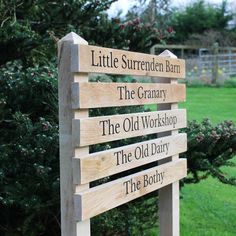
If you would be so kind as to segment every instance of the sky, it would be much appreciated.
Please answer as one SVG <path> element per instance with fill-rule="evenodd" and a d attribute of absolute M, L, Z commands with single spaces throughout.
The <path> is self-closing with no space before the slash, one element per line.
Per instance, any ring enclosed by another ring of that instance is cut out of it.
<path fill-rule="evenodd" d="M 111 16 L 115 16 L 121 9 L 122 11 L 122 16 L 123 16 L 127 13 L 128 9 L 134 5 L 135 4 L 135 0 L 118 0 L 118 1 L 112 4 L 110 9 L 108 10 L 108 14 Z M 192 2 L 194 2 L 194 0 L 172 0 L 172 6 L 177 7 L 181 7 L 181 8 Z M 222 3 L 222 0 L 207 0 L 205 1 L 214 4 L 218 4 Z M 234 3 L 234 0 L 228 0 L 228 4 L 230 5 L 230 2 Z"/>

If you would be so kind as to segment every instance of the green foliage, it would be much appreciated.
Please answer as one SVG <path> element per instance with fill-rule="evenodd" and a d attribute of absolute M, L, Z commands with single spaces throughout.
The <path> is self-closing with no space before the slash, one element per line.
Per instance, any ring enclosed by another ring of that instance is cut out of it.
<path fill-rule="evenodd" d="M 118 17 L 113 18 L 109 20 L 107 16 L 108 15 L 104 14 L 100 16 L 99 21 L 95 24 L 93 30 L 82 32 L 83 37 L 89 40 L 90 44 L 102 45 L 102 46 L 122 49 L 134 51 L 145 52 L 149 52 L 150 47 L 154 44 L 158 43 L 162 40 L 164 40 L 164 36 L 167 37 L 167 32 L 166 35 L 162 35 L 155 24 L 146 23 L 140 18 L 135 16 L 128 20 L 123 20 Z"/>
<path fill-rule="evenodd" d="M 201 34 L 205 31 L 209 30 L 222 31 L 227 27 L 228 23 L 232 18 L 232 14 L 227 13 L 227 2 L 225 1 L 222 2 L 221 6 L 217 6 L 206 4 L 204 0 L 196 0 L 193 4 L 189 5 L 182 11 L 178 11 L 173 17 L 172 21 L 173 27 L 176 32 L 176 34 L 174 39 L 176 43 L 176 41 L 183 42 L 188 39 L 191 34 Z"/>
<path fill-rule="evenodd" d="M 56 50 L 56 46 L 55 42 L 70 32 L 74 31 L 89 42 L 89 44 L 94 44 L 108 47 L 124 49 L 136 51 L 149 51 L 150 46 L 164 40 L 172 35 L 171 28 L 159 30 L 160 26 L 156 23 L 151 24 L 136 16 L 123 20 L 118 16 L 111 20 L 105 12 L 115 0 L 96 1 L 98 0 L 88 1 L 84 0 L 80 1 L 76 1 L 60 0 L 56 2 L 51 0 L 49 1 L 34 1 L 33 5 L 31 1 L 14 0 L 8 1 L 2 0 L 0 10 L 0 23 L 1 27 L 0 36 L 0 50 L 1 52 L 0 65 L 2 65 L 9 61 L 22 60 L 24 67 L 39 65 L 46 65 L 50 62 L 55 60 Z"/>
<path fill-rule="evenodd" d="M 185 80 L 184 83 L 185 83 L 187 87 L 197 88 L 204 87 L 211 87 L 232 88 L 236 88 L 236 78 L 232 77 L 232 78 L 225 79 L 225 81 L 221 83 L 217 82 L 219 83 L 214 84 L 210 84 L 204 81 L 199 79 Z"/>
<path fill-rule="evenodd" d="M 236 185 L 236 178 L 229 177 L 220 170 L 221 166 L 233 165 L 233 163 L 229 161 L 233 158 L 236 153 L 236 128 L 232 121 L 225 121 L 215 126 L 212 125 L 209 119 L 206 119 L 200 124 L 195 121 L 189 122 L 187 128 L 182 130 L 188 134 L 188 149 L 186 153 L 182 154 L 182 156 L 187 158 L 188 162 L 188 172 L 192 175 L 184 180 L 187 182 L 192 182 L 196 183 L 210 175 L 219 179 L 221 182 Z"/>
<path fill-rule="evenodd" d="M 157 215 L 158 211 L 157 197 L 155 196 L 159 193 L 155 192 L 150 195 L 142 197 L 127 204 L 121 206 L 110 211 L 104 213 L 99 216 L 92 219 L 92 235 L 97 236 L 132 236 L 137 235 L 148 236 L 147 229 L 150 229 L 150 227 L 157 227 L 158 217 Z"/>
<path fill-rule="evenodd" d="M 43 234 L 46 235 L 59 235 L 59 230 L 58 220 L 59 214 L 59 175 L 58 152 L 58 132 L 57 109 L 57 84 L 54 67 L 49 68 L 47 67 L 30 69 L 23 71 L 20 65 L 15 64 L 1 70 L 0 75 L 0 150 L 1 154 L 0 159 L 0 221 L 0 235 L 12 235 L 16 236 L 25 235 L 34 236 Z"/>
<path fill-rule="evenodd" d="M 133 45 L 138 43 L 141 47 L 142 43 L 144 45 L 138 50 L 149 52 L 151 46 L 160 43 L 164 43 L 175 35 L 175 33 L 171 25 L 170 17 L 172 13 L 169 0 L 159 0 L 161 1 L 152 0 L 145 6 L 147 1 L 143 0 L 138 0 L 139 4 L 134 6 L 128 13 L 126 16 L 126 22 L 123 26 L 126 30 L 130 28 L 134 30 L 133 34 L 129 35 L 138 34 L 140 39 L 136 40 L 131 38 Z"/>
<path fill-rule="evenodd" d="M 234 47 L 235 45 L 236 36 L 234 35 L 232 30 L 224 29 L 218 30 L 218 31 L 209 29 L 211 30 L 207 30 L 202 33 L 194 33 L 191 35 L 189 37 L 186 41 L 185 39 L 185 44 L 190 45 L 195 45 L 201 47 L 199 48 L 205 47 L 211 49 L 215 42 L 216 42 L 222 47 Z"/>
<path fill-rule="evenodd" d="M 190 80 L 185 80 L 185 83 L 187 87 L 200 87 L 198 88 L 206 86 L 211 86 L 209 84 L 203 83 L 205 82 L 199 79 L 194 79 L 192 80 L 188 79 Z"/>
<path fill-rule="evenodd" d="M 227 79 L 224 83 L 224 87 L 231 88 L 236 88 L 236 78 L 234 77 L 232 78 Z"/>
<path fill-rule="evenodd" d="M 82 0 L 78 1 L 66 0 L 53 1 L 53 0 L 46 1 L 16 0 L 2 0 L 0 7 L 0 23 L 1 27 L 0 36 L 0 50 L 1 52 L 0 65 L 10 61 L 18 59 L 22 60 L 25 66 L 31 66 L 39 63 L 42 64 L 47 64 L 56 54 L 56 48 L 53 40 L 57 40 L 54 35 L 60 38 L 64 36 L 72 30 L 77 31 L 82 37 L 86 31 L 87 32 L 93 31 L 98 24 L 100 16 L 105 9 L 106 11 L 115 0 L 110 0 L 100 1 L 94 0 L 90 1 Z"/>

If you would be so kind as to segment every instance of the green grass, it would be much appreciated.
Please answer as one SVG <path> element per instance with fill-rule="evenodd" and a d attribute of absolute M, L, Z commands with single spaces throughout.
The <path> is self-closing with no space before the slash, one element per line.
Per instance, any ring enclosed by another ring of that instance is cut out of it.
<path fill-rule="evenodd" d="M 236 236 L 236 203 L 236 187 L 231 186 L 223 184 L 216 180 L 212 178 L 208 178 L 207 180 L 203 180 L 200 184 L 193 184 L 187 185 L 182 189 L 182 193 L 183 199 L 181 199 L 181 212 L 180 216 L 181 222 L 181 236 L 213 236 L 217 235 L 222 236 Z M 236 176 L 236 170 L 235 173 Z"/>
<path fill-rule="evenodd" d="M 181 193 L 183 197 L 181 201 L 181 236 L 197 236 L 201 235 L 208 236 L 213 236 L 217 235 L 222 236 L 236 236 L 236 226 L 235 222 L 236 216 L 236 187 L 224 184 L 211 177 L 205 180 L 204 180 L 198 184 L 193 184 L 187 185 L 182 189 Z M 231 176 L 236 176 L 236 169 L 231 167 L 223 167 L 224 171 Z M 234 163 L 236 163 L 236 158 L 234 158 Z"/>
<path fill-rule="evenodd" d="M 186 185 L 182 190 L 183 199 L 181 201 L 181 236 L 213 236 L 217 235 L 222 236 L 236 236 L 236 187 L 223 184 L 217 180 L 212 178 L 209 178 L 197 184 Z M 232 120 L 236 123 L 236 88 L 208 88 L 204 87 L 202 88 L 187 88 L 187 100 L 186 104 L 181 104 L 181 107 L 186 107 L 188 111 L 188 119 L 190 120 L 195 119 L 199 121 L 204 117 L 208 117 L 214 123 L 218 123 L 224 120 Z M 229 176 L 236 176 L 236 168 L 230 167 L 224 167 L 223 169 Z M 235 164 L 236 162 L 236 158 L 234 158 Z"/>
<path fill-rule="evenodd" d="M 220 122 L 224 120 L 233 120 L 236 124 L 236 88 L 219 88 L 203 87 L 198 88 L 187 88 L 187 98 L 185 103 L 180 103 L 179 108 L 187 108 L 187 117 L 189 121 L 194 119 L 200 121 L 204 118 L 208 118 L 215 124 Z M 151 110 L 155 110 L 156 104 L 148 106 Z"/>
<path fill-rule="evenodd" d="M 182 188 L 181 193 L 183 197 L 181 200 L 180 206 L 181 236 L 236 236 L 236 187 L 220 183 L 218 180 L 209 177 L 208 179 L 204 180 L 197 184 L 187 184 Z M 214 88 L 204 87 L 200 88 L 187 88 L 187 102 L 179 106 L 187 108 L 188 120 L 196 119 L 196 120 L 201 121 L 204 117 L 208 117 L 215 124 L 225 120 L 233 120 L 236 124 L 236 88 Z M 222 168 L 228 175 L 236 177 L 236 167 L 224 167 Z M 157 235 L 156 229 L 151 229 L 150 235 Z M 233 161 L 236 163 L 236 156 Z"/>
<path fill-rule="evenodd" d="M 187 99 L 186 103 L 180 104 L 180 108 L 187 108 L 187 112 L 188 120 L 192 120 L 195 119 L 199 121 L 206 117 L 210 118 L 211 121 L 216 124 L 224 120 L 233 120 L 236 124 L 236 88 L 219 88 L 203 87 L 201 88 L 187 88 Z"/>

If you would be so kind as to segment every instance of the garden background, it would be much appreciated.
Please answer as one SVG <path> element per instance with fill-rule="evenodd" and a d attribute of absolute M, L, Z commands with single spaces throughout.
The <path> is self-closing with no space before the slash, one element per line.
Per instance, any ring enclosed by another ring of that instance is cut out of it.
<path fill-rule="evenodd" d="M 48 1 L 14 0 L 9 1 L 3 0 L 0 5 L 0 134 L 0 234 L 6 236 L 56 236 L 60 235 L 60 222 L 58 117 L 56 42 L 63 36 L 72 31 L 89 41 L 89 44 L 148 53 L 151 47 L 158 43 L 193 44 L 208 48 L 216 42 L 221 46 L 236 46 L 236 34 L 235 17 L 226 0 L 218 5 L 210 5 L 201 0 L 193 2 L 183 9 L 171 8 L 171 0 L 147 1 L 141 0 L 122 18 L 119 14 L 111 19 L 106 12 L 115 0 Z M 236 162 L 236 104 L 236 78 L 224 76 L 224 84 L 214 81 L 204 85 L 204 81 L 191 83 L 187 82 L 187 102 L 180 105 L 188 109 L 188 127 L 182 131 L 188 133 L 188 151 L 180 156 L 188 158 L 188 177 L 182 182 L 181 195 L 181 235 L 217 235 L 230 236 L 236 234 L 236 226 L 234 222 L 236 217 L 235 193 L 236 171 L 234 166 Z M 157 191 L 92 219 L 92 235 L 156 235 L 158 224 Z M 153 106 L 137 106 L 132 107 L 105 109 L 94 109 L 89 112 L 91 116 L 102 114 L 116 114 L 152 110 Z M 102 150 L 152 138 L 149 136 L 92 146 L 90 152 Z M 90 80 L 94 82 L 99 81 L 118 81 L 136 82 L 137 78 L 128 77 L 91 75 Z M 98 184 L 115 178 L 111 177 L 92 184 Z"/>

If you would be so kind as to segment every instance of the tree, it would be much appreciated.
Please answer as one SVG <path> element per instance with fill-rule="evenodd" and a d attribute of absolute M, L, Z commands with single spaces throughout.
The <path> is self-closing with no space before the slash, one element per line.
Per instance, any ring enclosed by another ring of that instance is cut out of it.
<path fill-rule="evenodd" d="M 160 43 L 166 43 L 166 41 L 174 35 L 173 29 L 169 23 L 169 17 L 171 13 L 169 6 L 169 0 L 164 0 L 158 1 L 154 0 L 150 1 L 142 0 L 138 0 L 136 5 L 132 8 L 130 10 L 127 14 L 122 27 L 126 30 L 126 34 L 131 36 L 129 39 L 131 47 L 139 45 L 139 51 L 148 52 L 150 51 L 150 47 L 155 44 Z M 138 48 L 133 48 L 135 52 Z"/>
<path fill-rule="evenodd" d="M 72 31 L 74 31 L 89 42 L 89 44 L 94 44 L 109 47 L 138 51 L 148 52 L 150 47 L 154 44 L 164 40 L 169 37 L 170 33 L 164 29 L 160 29 L 161 25 L 154 22 L 150 24 L 146 16 L 144 16 L 149 14 L 144 13 L 142 18 L 132 15 L 132 17 L 127 16 L 124 20 L 118 16 L 111 19 L 107 15 L 106 11 L 115 0 L 96 1 L 98 0 L 86 1 L 60 0 L 56 2 L 52 0 L 47 1 L 17 0 L 6 1 L 2 0 L 0 11 L 0 24 L 2 28 L 0 32 L 0 48 L 1 52 L 0 65 L 2 65 L 9 61 L 17 60 L 21 60 L 26 68 L 33 65 L 45 65 L 50 61 L 55 60 L 56 50 L 55 41 Z"/>
<path fill-rule="evenodd" d="M 77 1 L 69 0 L 63 0 L 55 1 L 51 0 L 47 1 L 35 0 L 1 0 L 0 11 L 0 23 L 1 27 L 0 36 L 0 50 L 1 52 L 0 65 L 13 60 L 20 59 L 28 66 L 37 63 L 45 64 L 45 63 L 56 55 L 56 49 L 55 44 L 50 36 L 56 36 L 60 38 L 73 30 L 83 36 L 84 32 L 92 30 L 94 24 L 99 21 L 99 16 L 112 5 L 110 4 L 117 0 L 106 0 L 102 1 L 94 0 L 90 1 L 84 0 Z"/>
<path fill-rule="evenodd" d="M 183 42 L 188 39 L 190 35 L 195 34 L 201 34 L 205 32 L 210 30 L 219 31 L 224 31 L 227 27 L 229 22 L 232 18 L 232 14 L 227 12 L 227 1 L 223 1 L 221 5 L 218 6 L 207 4 L 203 0 L 199 0 L 188 6 L 182 11 L 175 13 L 172 19 L 172 23 L 173 27 L 176 32 L 176 34 L 173 39 L 174 41 Z"/>

